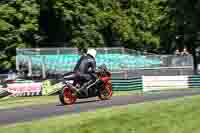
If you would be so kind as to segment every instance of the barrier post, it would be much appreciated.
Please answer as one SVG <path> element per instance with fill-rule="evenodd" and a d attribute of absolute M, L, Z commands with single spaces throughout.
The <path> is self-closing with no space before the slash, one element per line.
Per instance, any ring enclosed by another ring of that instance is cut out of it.
<path fill-rule="evenodd" d="M 32 60 L 30 56 L 29 55 L 28 62 L 28 76 L 32 76 Z"/>
<path fill-rule="evenodd" d="M 43 59 L 42 64 L 42 78 L 45 79 L 46 77 L 46 67 L 45 60 L 45 56 L 43 56 L 42 61 Z"/>
<path fill-rule="evenodd" d="M 128 79 L 128 72 L 125 68 L 124 73 L 124 79 Z"/>
<path fill-rule="evenodd" d="M 16 56 L 16 69 L 19 73 L 20 68 L 19 67 L 19 63 L 18 56 Z"/>
<path fill-rule="evenodd" d="M 20 49 L 16 48 L 16 69 L 19 73 L 20 68 L 19 67 L 19 63 L 18 54 L 17 54 L 19 50 Z"/>
<path fill-rule="evenodd" d="M 59 54 L 60 56 L 60 48 L 57 48 L 56 52 L 58 56 Z"/>

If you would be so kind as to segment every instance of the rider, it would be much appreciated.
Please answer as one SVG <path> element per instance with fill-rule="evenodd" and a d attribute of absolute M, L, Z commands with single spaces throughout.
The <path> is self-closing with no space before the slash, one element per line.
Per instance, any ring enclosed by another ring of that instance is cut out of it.
<path fill-rule="evenodd" d="M 92 81 L 96 80 L 95 71 L 96 73 L 96 59 L 95 61 L 96 54 L 96 50 L 94 49 L 89 49 L 88 48 L 87 53 L 83 54 L 77 63 L 73 71 L 74 72 L 69 73 L 63 76 L 67 80 L 77 80 L 86 81 L 81 87 L 79 90 L 81 91 L 82 90 L 84 91 L 86 95 L 88 95 L 87 90 L 87 84 L 88 86 L 90 82 L 87 81 Z"/>

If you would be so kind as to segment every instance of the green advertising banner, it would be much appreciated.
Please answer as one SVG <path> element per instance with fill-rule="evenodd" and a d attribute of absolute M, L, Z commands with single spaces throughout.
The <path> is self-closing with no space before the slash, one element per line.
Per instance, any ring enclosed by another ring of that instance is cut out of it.
<path fill-rule="evenodd" d="M 63 84 L 61 83 L 57 83 L 53 84 L 51 80 L 46 80 L 42 82 L 42 95 L 51 95 L 59 91 L 63 86 Z"/>

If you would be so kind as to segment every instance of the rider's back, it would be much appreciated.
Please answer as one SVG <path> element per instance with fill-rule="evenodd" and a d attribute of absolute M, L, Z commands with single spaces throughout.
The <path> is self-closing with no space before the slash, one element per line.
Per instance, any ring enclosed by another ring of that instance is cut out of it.
<path fill-rule="evenodd" d="M 91 57 L 93 56 L 87 55 L 83 55 L 79 60 L 76 65 L 74 69 L 74 72 L 87 73 L 89 73 L 89 68 L 91 68 L 93 72 L 96 68 L 96 63 L 95 58 Z"/>

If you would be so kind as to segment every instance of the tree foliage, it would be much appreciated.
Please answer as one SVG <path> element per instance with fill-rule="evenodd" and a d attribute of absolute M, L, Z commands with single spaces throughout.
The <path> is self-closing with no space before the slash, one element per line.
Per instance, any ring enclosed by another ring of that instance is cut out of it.
<path fill-rule="evenodd" d="M 57 24 L 57 21 L 62 22 L 57 28 L 57 32 L 60 29 L 64 30 L 62 35 L 67 35 L 64 41 L 68 41 L 69 45 L 74 46 L 82 47 L 83 46 L 118 46 L 123 45 L 123 46 L 137 49 L 155 49 L 159 47 L 160 41 L 160 22 L 163 16 L 167 14 L 163 11 L 166 1 L 160 0 L 148 0 L 144 1 L 138 0 L 129 0 L 127 4 L 118 0 L 102 0 L 98 1 L 92 0 L 74 0 L 70 1 L 62 0 L 49 0 L 51 1 L 44 2 L 42 8 L 46 8 L 46 13 L 44 10 L 43 14 L 47 14 L 51 9 L 51 12 L 49 18 L 53 18 L 50 20 L 56 20 L 50 22 L 49 26 L 43 28 L 43 32 L 47 31 L 48 36 L 51 33 L 53 25 Z M 50 42 L 52 37 L 48 37 Z"/>
<path fill-rule="evenodd" d="M 157 51 L 159 47 L 167 41 L 171 36 L 168 30 L 173 24 L 169 15 L 168 14 L 169 9 L 168 4 L 168 0 L 37 0 L 16 0 L 9 3 L 0 4 L 0 46 L 2 54 L 0 56 L 1 61 L 0 66 L 6 68 L 14 66 L 15 58 L 15 49 L 23 47 L 52 47 L 75 46 L 80 48 L 83 47 L 95 47 L 104 46 L 108 47 L 113 46 L 122 46 L 130 48 L 142 50 Z M 173 31 L 172 27 L 169 31 Z M 166 35 L 170 35 L 167 39 Z"/>
<path fill-rule="evenodd" d="M 3 68 L 7 68 L 14 67 L 15 61 L 15 56 L 16 48 L 28 47 L 32 47 L 34 44 L 34 40 L 33 35 L 37 33 L 38 29 L 38 24 L 37 19 L 39 6 L 36 4 L 35 0 L 28 0 L 30 1 L 24 0 L 16 0 L 16 1 L 0 5 L 0 52 L 1 50 L 0 59 L 1 63 L 0 64 L 1 69 Z"/>
<path fill-rule="evenodd" d="M 185 0 L 170 0 L 170 5 L 169 3 L 171 10 L 171 14 L 176 17 L 175 22 L 176 22 L 175 27 L 175 31 L 174 39 L 176 42 L 176 46 L 179 48 L 187 47 L 192 54 L 193 55 L 194 65 L 194 73 L 197 74 L 197 61 L 196 48 L 200 46 L 200 21 L 197 19 L 199 19 L 200 11 L 200 1 L 198 0 L 189 0 L 191 1 Z"/>

